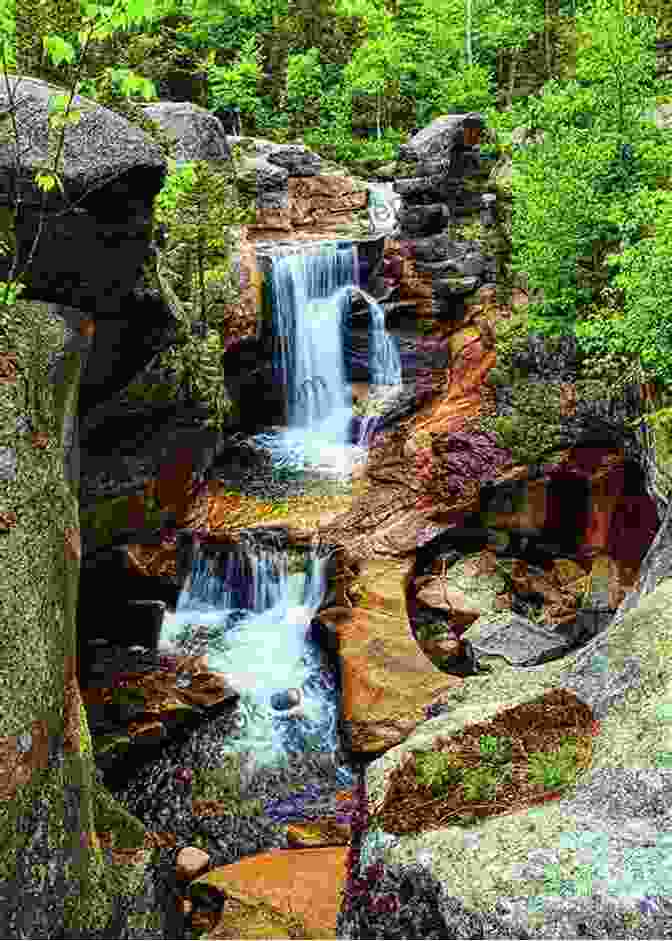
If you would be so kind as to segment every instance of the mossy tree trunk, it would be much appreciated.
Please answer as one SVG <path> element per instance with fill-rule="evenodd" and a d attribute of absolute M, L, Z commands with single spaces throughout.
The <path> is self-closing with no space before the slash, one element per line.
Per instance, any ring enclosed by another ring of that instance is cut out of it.
<path fill-rule="evenodd" d="M 76 609 L 81 555 L 77 495 L 78 462 L 75 418 L 82 361 L 90 346 L 94 323 L 78 310 L 51 304 L 19 300 L 14 307 L 0 310 L 0 518 L 0 631 L 0 671 L 0 932 L 2 937 L 55 938 L 133 937 L 124 926 L 125 913 L 138 896 L 144 870 L 136 865 L 112 865 L 102 852 L 95 833 L 126 828 L 127 845 L 142 845 L 144 827 L 127 815 L 97 783 L 90 738 L 76 673 Z"/>

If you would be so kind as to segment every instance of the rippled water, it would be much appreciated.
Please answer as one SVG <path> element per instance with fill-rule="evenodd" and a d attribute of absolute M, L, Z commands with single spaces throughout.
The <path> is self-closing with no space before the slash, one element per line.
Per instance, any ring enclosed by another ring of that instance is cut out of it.
<path fill-rule="evenodd" d="M 313 556 L 308 560 L 307 571 L 287 574 L 286 559 L 271 569 L 268 552 L 262 556 L 264 564 L 257 572 L 256 610 L 241 611 L 230 607 L 234 585 L 222 584 L 222 578 L 204 565 L 204 558 L 196 552 L 191 574 L 180 597 L 176 611 L 165 614 L 160 643 L 164 649 L 186 650 L 195 635 L 199 636 L 199 652 L 207 652 L 209 669 L 223 673 L 232 687 L 240 692 L 236 730 L 227 738 L 226 751 L 244 753 L 255 766 L 269 766 L 283 762 L 287 755 L 311 751 L 333 757 L 338 747 L 338 692 L 336 678 L 329 669 L 322 652 L 309 635 L 311 622 L 321 603 L 326 589 L 326 557 Z M 303 695 L 300 706 L 287 712 L 277 711 L 271 704 L 271 696 L 291 688 L 299 689 Z M 346 787 L 350 780 L 348 768 L 338 776 Z M 238 573 L 238 567 L 225 568 L 224 572 Z"/>

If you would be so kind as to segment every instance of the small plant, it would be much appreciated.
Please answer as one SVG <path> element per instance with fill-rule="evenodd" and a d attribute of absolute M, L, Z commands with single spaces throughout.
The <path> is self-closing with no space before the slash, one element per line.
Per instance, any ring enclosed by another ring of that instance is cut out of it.
<path fill-rule="evenodd" d="M 529 775 L 531 780 L 542 784 L 545 789 L 554 789 L 564 787 L 572 783 L 576 777 L 576 740 L 570 737 L 554 753 L 535 753 L 530 756 L 530 764 Z"/>
<path fill-rule="evenodd" d="M 441 752 L 427 752 L 416 758 L 416 773 L 419 780 L 423 785 L 429 787 L 435 796 L 439 796 L 446 788 L 461 783 L 463 770 L 455 764 L 455 759 L 451 755 Z"/>
<path fill-rule="evenodd" d="M 497 789 L 498 779 L 497 773 L 494 769 L 485 767 L 470 769 L 470 771 L 464 773 L 462 786 L 465 799 L 469 801 L 474 800 L 488 800 L 493 798 Z"/>
<path fill-rule="evenodd" d="M 497 764 L 505 763 L 511 761 L 512 745 L 511 738 L 501 738 L 486 735 L 481 737 L 480 742 L 480 747 L 481 753 L 484 758 Z"/>

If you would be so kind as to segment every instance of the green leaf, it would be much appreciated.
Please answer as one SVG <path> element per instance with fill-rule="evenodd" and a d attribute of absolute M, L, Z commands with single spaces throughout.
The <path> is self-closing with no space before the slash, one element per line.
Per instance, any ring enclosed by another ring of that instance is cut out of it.
<path fill-rule="evenodd" d="M 55 65 L 59 65 L 64 61 L 71 63 L 75 60 L 76 56 L 75 50 L 71 43 L 59 36 L 54 34 L 43 37 L 42 41 L 44 50 L 47 55 Z"/>

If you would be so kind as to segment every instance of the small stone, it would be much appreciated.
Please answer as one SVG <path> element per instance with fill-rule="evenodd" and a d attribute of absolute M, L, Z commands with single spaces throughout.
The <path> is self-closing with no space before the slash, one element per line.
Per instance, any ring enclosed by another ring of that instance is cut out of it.
<path fill-rule="evenodd" d="M 191 673 L 181 673 L 177 675 L 175 682 L 176 687 L 181 688 L 185 688 L 191 685 Z"/>
<path fill-rule="evenodd" d="M 25 732 L 18 736 L 17 743 L 17 750 L 22 753 L 26 753 L 30 751 L 32 746 L 32 734 L 29 732 Z"/>
<path fill-rule="evenodd" d="M 285 711 L 300 704 L 302 697 L 301 690 L 294 688 L 289 688 L 288 690 L 271 695 L 271 704 L 273 708 L 278 711 Z"/>
<path fill-rule="evenodd" d="M 187 898 L 179 897 L 177 900 L 177 909 L 179 914 L 186 916 L 190 914 L 193 910 L 193 902 Z"/>
<path fill-rule="evenodd" d="M 13 480 L 16 478 L 17 458 L 16 451 L 10 447 L 2 447 L 0 450 L 0 480 Z"/>
<path fill-rule="evenodd" d="M 15 424 L 15 428 L 17 433 L 23 433 L 31 431 L 32 425 L 29 417 L 25 415 L 18 415 Z"/>
<path fill-rule="evenodd" d="M 178 853 L 176 863 L 176 876 L 178 880 L 191 881 L 206 872 L 210 864 L 210 855 L 197 847 L 189 846 L 183 849 Z"/>

